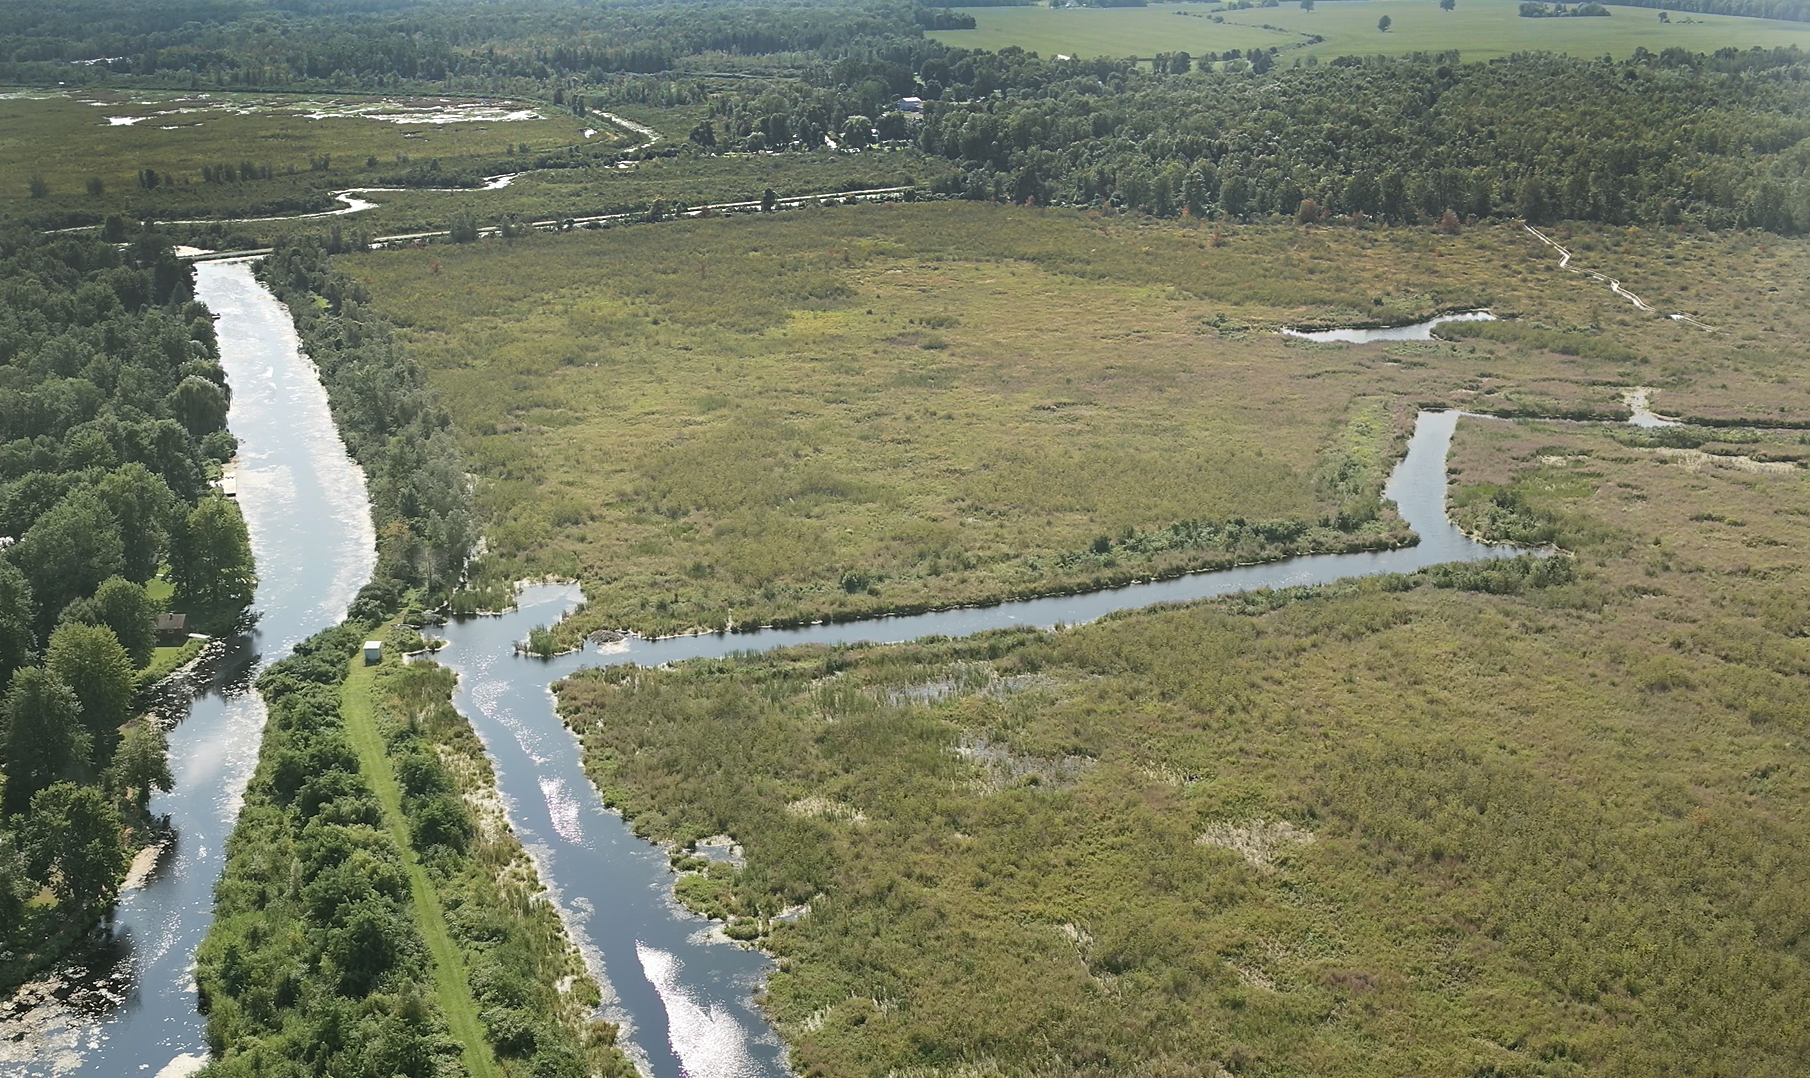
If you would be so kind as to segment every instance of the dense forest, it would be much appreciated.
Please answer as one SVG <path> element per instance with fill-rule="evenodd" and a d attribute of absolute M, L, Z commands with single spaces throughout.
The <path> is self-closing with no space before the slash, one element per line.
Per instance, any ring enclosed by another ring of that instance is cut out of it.
<path fill-rule="evenodd" d="M 90 238 L 41 237 L 11 228 L 0 233 L 0 529 L 0 679 L 4 679 L 4 794 L 0 801 L 0 985 L 11 986 L 73 943 L 111 905 L 131 850 L 146 844 L 154 825 L 147 812 L 151 792 L 171 784 L 163 732 L 140 716 L 139 694 L 169 663 L 157 663 L 155 617 L 167 607 L 191 615 L 191 623 L 215 631 L 232 628 L 251 600 L 254 578 L 247 534 L 235 503 L 217 494 L 207 480 L 209 469 L 231 458 L 236 444 L 225 428 L 228 395 L 209 312 L 193 299 L 192 270 L 175 259 L 167 240 L 147 235 L 122 248 Z M 194 650 L 169 648 L 176 659 Z"/>
<path fill-rule="evenodd" d="M 959 167 L 938 189 L 956 197 L 1113 207 L 1164 216 L 1363 218 L 1400 222 L 1444 216 L 1756 228 L 1794 234 L 1810 227 L 1810 61 L 1799 49 L 1636 52 L 1624 62 L 1532 54 L 1467 65 L 1455 54 L 1291 59 L 1281 46 L 1145 65 L 1133 59 L 1047 59 L 1011 46 L 994 53 L 952 48 L 923 34 L 968 17 L 907 2 L 801 3 L 745 8 L 667 2 L 597 6 L 548 1 L 513 8 L 297 5 L 274 8 L 175 5 L 131 13 L 19 7 L 0 19 L 0 79 L 88 79 L 191 87 L 476 90 L 523 94 L 575 112 L 625 103 L 706 106 L 707 121 L 692 133 L 695 153 L 812 151 L 910 143 Z M 1809 9 L 1794 1 L 1765 15 L 1803 17 Z M 472 178 L 435 175 L 402 182 L 467 182 Z M 922 112 L 899 109 L 902 97 L 923 97 Z M 682 153 L 672 143 L 643 153 Z"/>
<path fill-rule="evenodd" d="M 963 169 L 944 191 L 969 198 L 1111 206 L 1163 216 L 1296 217 L 1306 220 L 1355 215 L 1397 222 L 1443 215 L 1656 224 L 1692 219 L 1705 225 L 1796 232 L 1810 226 L 1810 68 L 1800 51 L 1645 54 L 1620 63 L 1538 55 L 1464 66 L 1453 56 L 1337 59 L 1328 65 L 1276 68 L 1259 77 L 1249 60 L 1181 77 L 1142 73 L 1129 61 L 1049 61 L 1011 47 L 996 54 L 932 48 L 887 50 L 836 62 L 821 88 L 805 83 L 711 94 L 712 138 L 740 149 L 806 147 L 845 127 L 849 114 L 874 115 L 880 138 L 907 126 L 906 138 Z M 928 100 L 921 120 L 875 111 L 878 104 L 913 87 Z"/>

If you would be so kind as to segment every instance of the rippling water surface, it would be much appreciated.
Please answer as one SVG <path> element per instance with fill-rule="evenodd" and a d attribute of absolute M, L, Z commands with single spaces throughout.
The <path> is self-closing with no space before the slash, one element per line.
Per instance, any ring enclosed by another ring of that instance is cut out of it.
<path fill-rule="evenodd" d="M 0 1073 L 23 1076 L 88 1075 L 174 1078 L 205 1062 L 204 1021 L 196 1012 L 192 959 L 211 921 L 212 889 L 224 863 L 223 847 L 255 763 L 265 715 L 261 699 L 248 685 L 264 661 L 284 656 L 298 641 L 339 620 L 374 565 L 375 545 L 362 472 L 348 459 L 329 414 L 326 397 L 313 366 L 301 356 L 287 311 L 257 284 L 244 264 L 215 263 L 198 266 L 198 297 L 216 313 L 222 361 L 233 393 L 229 424 L 240 443 L 237 489 L 261 577 L 254 607 L 262 615 L 252 635 L 234 642 L 210 682 L 169 735 L 174 791 L 153 798 L 152 813 L 168 815 L 177 836 L 144 885 L 121 898 L 103 951 L 27 987 L 0 1012 Z"/>

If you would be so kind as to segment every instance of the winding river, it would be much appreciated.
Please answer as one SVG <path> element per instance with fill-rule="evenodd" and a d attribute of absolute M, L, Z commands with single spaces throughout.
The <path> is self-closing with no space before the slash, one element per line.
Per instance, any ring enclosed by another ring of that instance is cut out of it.
<path fill-rule="evenodd" d="M 528 588 L 513 613 L 450 624 L 441 660 L 460 674 L 457 700 L 494 759 L 510 821 L 535 857 L 575 939 L 606 991 L 606 1014 L 623 1024 L 624 1044 L 651 1078 L 753 1078 L 788 1074 L 783 1047 L 753 1002 L 769 963 L 760 953 L 711 940 L 711 925 L 675 905 L 665 853 L 634 835 L 604 804 L 580 767 L 578 745 L 555 713 L 548 683 L 588 663 L 626 661 L 651 664 L 794 644 L 908 640 L 931 634 L 957 636 L 1000 627 L 1086 622 L 1117 610 L 1263 588 L 1289 587 L 1517 553 L 1468 540 L 1445 518 L 1445 458 L 1459 412 L 1425 412 L 1386 489 L 1422 542 L 1391 551 L 1305 557 L 1077 595 L 797 629 L 630 640 L 545 662 L 516 656 L 513 647 L 534 626 L 555 621 L 581 599 L 572 584 Z M 168 813 L 178 836 L 144 884 L 121 899 L 104 957 L 29 986 L 1 1011 L 0 1070 L 33 1078 L 71 1074 L 174 1078 L 204 1063 L 203 1021 L 195 1012 L 193 956 L 211 917 L 211 891 L 258 746 L 265 711 L 249 684 L 261 662 L 338 619 L 374 565 L 374 544 L 362 474 L 346 456 L 312 365 L 302 356 L 286 310 L 256 283 L 245 263 L 200 265 L 199 294 L 218 315 L 222 356 L 234 393 L 229 423 L 241 442 L 238 488 L 261 573 L 258 631 L 238 643 L 170 738 L 177 789 L 153 802 L 153 812 Z"/>
<path fill-rule="evenodd" d="M 1479 543 L 1463 535 L 1446 517 L 1446 455 L 1460 412 L 1422 412 L 1408 450 L 1385 489 L 1422 540 L 1417 546 L 1377 552 L 1310 556 L 1082 594 L 914 615 L 789 629 L 628 640 L 547 661 L 516 656 L 513 646 L 536 625 L 551 624 L 582 598 L 574 584 L 528 587 L 511 614 L 455 622 L 444 630 L 450 645 L 438 658 L 461 675 L 456 704 L 470 718 L 496 765 L 511 824 L 534 856 L 595 976 L 610 988 L 608 1007 L 647 1073 L 657 1078 L 749 1078 L 787 1074 L 783 1050 L 751 1001 L 768 966 L 763 955 L 731 945 L 709 945 L 710 924 L 675 905 L 665 852 L 636 838 L 621 818 L 608 810 L 581 767 L 579 745 L 555 714 L 549 683 L 581 667 L 609 661 L 654 664 L 797 644 L 906 641 L 933 634 L 959 636 L 1001 627 L 1084 623 L 1118 610 L 1253 590 L 1319 584 L 1354 576 L 1408 571 L 1445 562 L 1514 556 L 1518 550 Z"/>

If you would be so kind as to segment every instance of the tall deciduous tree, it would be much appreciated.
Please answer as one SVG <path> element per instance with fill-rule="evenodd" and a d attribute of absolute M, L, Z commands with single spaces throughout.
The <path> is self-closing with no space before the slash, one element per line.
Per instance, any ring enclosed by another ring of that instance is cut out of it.
<path fill-rule="evenodd" d="M 6 733 L 4 811 L 8 816 L 24 811 L 37 793 L 58 781 L 78 776 L 89 760 L 91 741 L 80 717 L 81 706 L 73 691 L 48 670 L 41 667 L 25 667 L 13 673 L 5 703 Z"/>
<path fill-rule="evenodd" d="M 143 668 L 151 661 L 156 645 L 156 631 L 155 620 L 158 613 L 158 604 L 150 598 L 144 587 L 122 577 L 114 577 L 104 582 L 93 596 L 92 607 L 97 621 L 112 630 L 136 668 Z"/>
<path fill-rule="evenodd" d="M 206 497 L 188 514 L 172 562 L 172 575 L 179 601 L 212 613 L 243 610 L 251 603 L 257 583 L 247 530 L 236 505 L 221 496 Z"/>
<path fill-rule="evenodd" d="M 47 878 L 54 894 L 65 908 L 91 913 L 109 907 L 117 896 L 118 886 L 126 866 L 119 815 L 99 788 L 65 783 L 55 784 L 33 796 L 27 830 L 30 867 L 39 878 Z"/>
<path fill-rule="evenodd" d="M 76 623 L 60 625 L 50 638 L 46 654 L 46 666 L 73 691 L 80 703 L 82 722 L 90 735 L 95 757 L 103 762 L 110 757 L 120 728 L 131 715 L 135 682 L 132 662 L 111 627 Z"/>
<path fill-rule="evenodd" d="M 36 637 L 33 630 L 34 606 L 31 588 L 23 573 L 11 563 L 0 562 L 0 680 L 9 681 L 15 671 L 30 661 L 36 645 Z"/>
<path fill-rule="evenodd" d="M 92 593 L 107 578 L 120 574 L 124 568 L 124 545 L 116 521 L 101 498 L 93 490 L 82 488 L 72 491 L 36 521 L 12 549 L 10 560 L 27 575 L 38 603 L 37 621 L 40 628 L 48 628 L 67 603 Z"/>
<path fill-rule="evenodd" d="M 122 576 L 141 584 L 155 575 L 160 560 L 167 549 L 171 527 L 182 508 L 179 499 L 164 480 L 141 463 L 131 462 L 109 473 L 95 487 L 119 526 L 125 566 Z"/>
<path fill-rule="evenodd" d="M 115 754 L 113 769 L 119 788 L 132 790 L 133 802 L 141 815 L 147 814 L 152 790 L 168 792 L 173 788 L 173 778 L 169 767 L 167 738 L 162 728 L 146 722 L 137 722 L 128 727 Z"/>

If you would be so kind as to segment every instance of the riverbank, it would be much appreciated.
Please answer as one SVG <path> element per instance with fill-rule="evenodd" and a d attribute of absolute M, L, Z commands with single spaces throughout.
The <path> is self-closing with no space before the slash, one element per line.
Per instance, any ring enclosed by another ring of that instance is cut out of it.
<path fill-rule="evenodd" d="M 1796 785 L 1750 776 L 1803 766 L 1790 710 L 1797 660 L 1777 651 L 1796 624 L 1764 606 L 1718 607 L 1707 597 L 1731 589 L 1761 604 L 1806 556 L 1785 515 L 1808 496 L 1800 475 L 1696 474 L 1656 453 L 1629 453 L 1613 428 L 1458 421 L 1451 460 L 1459 502 L 1497 489 L 1576 557 L 1491 561 L 1119 615 L 1088 625 L 896 644 L 822 644 L 653 667 L 672 653 L 607 656 L 641 663 L 568 674 L 556 691 L 594 781 L 644 836 L 680 846 L 726 830 L 746 860 L 685 878 L 681 898 L 756 936 L 777 961 L 763 1000 L 799 1067 L 835 1074 L 911 1065 L 924 1043 L 998 1074 L 1114 1072 L 1181 1064 L 1388 1076 L 1429 1058 L 1445 1069 L 1505 1068 L 1562 1040 L 1582 1066 L 1739 1056 L 1784 1061 L 1803 1048 L 1786 1012 L 1810 994 L 1810 978 L 1769 933 L 1804 905 L 1809 871 Z M 1716 927 L 1733 924 L 1755 944 L 1742 960 L 1726 961 Z M 1680 829 L 1662 800 L 1687 797 L 1697 823 Z M 1714 609 L 1700 633 L 1677 637 L 1678 618 Z M 1729 1023 L 1754 1008 L 1780 1021 Z M 802 900 L 809 912 L 783 921 L 774 915 Z"/>

